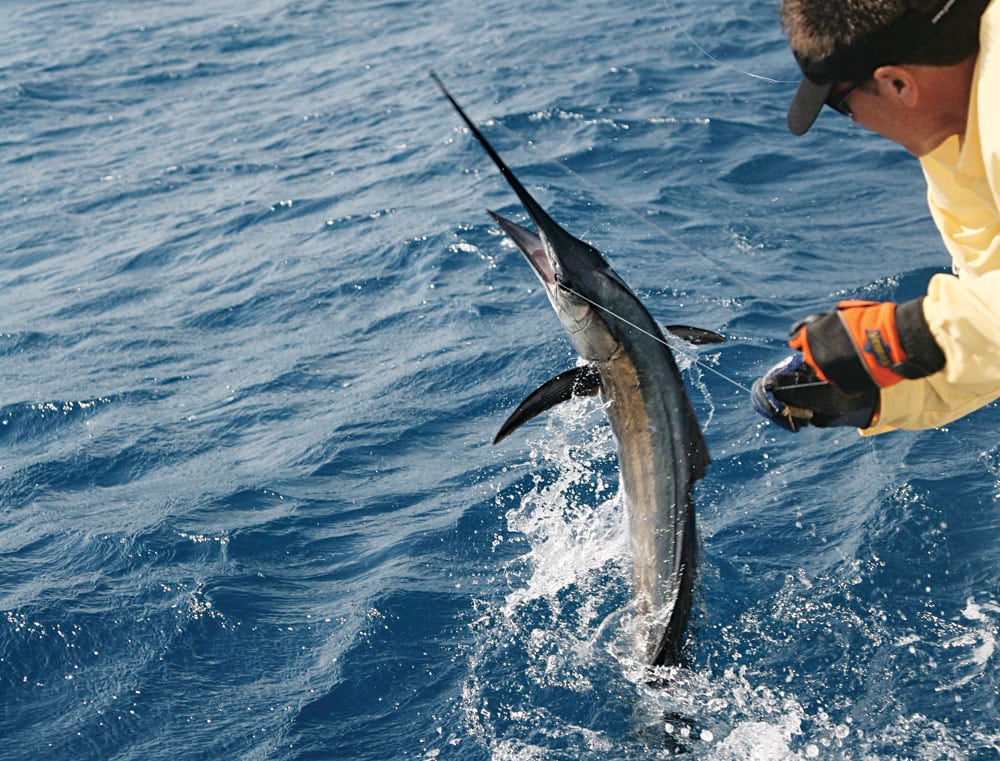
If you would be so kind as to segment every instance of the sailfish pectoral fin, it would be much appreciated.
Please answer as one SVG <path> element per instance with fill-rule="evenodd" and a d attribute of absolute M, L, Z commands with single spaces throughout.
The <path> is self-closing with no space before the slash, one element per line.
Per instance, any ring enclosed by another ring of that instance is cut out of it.
<path fill-rule="evenodd" d="M 726 338 L 722 335 L 716 332 L 710 330 L 694 327 L 682 325 L 669 325 L 662 326 L 665 331 L 682 339 L 690 343 L 698 346 L 722 343 L 726 342 Z"/>
<path fill-rule="evenodd" d="M 560 403 L 567 401 L 575 396 L 593 396 L 599 392 L 601 382 L 600 375 L 596 368 L 588 365 L 574 368 L 564 372 L 547 381 L 531 393 L 506 420 L 492 442 L 496 444 L 529 420 Z"/>

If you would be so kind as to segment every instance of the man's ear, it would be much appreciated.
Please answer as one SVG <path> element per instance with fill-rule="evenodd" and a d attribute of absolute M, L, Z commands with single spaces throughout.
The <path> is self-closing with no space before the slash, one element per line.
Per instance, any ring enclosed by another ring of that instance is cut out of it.
<path fill-rule="evenodd" d="M 920 94 L 918 81 L 913 72 L 909 67 L 901 65 L 887 65 L 878 68 L 873 73 L 873 78 L 881 95 L 888 97 L 907 107 L 913 107 L 919 99 Z"/>

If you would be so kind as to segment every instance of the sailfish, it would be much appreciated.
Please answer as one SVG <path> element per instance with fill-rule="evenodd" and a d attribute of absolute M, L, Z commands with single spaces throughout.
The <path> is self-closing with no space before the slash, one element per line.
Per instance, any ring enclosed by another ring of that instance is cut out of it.
<path fill-rule="evenodd" d="M 639 657 L 651 666 L 680 664 L 685 630 L 691 606 L 696 564 L 693 486 L 710 464 L 709 452 L 678 367 L 661 326 L 597 249 L 566 231 L 532 197 L 435 74 L 433 79 L 513 189 L 535 228 L 535 232 L 491 211 L 490 215 L 518 247 L 544 287 L 551 305 L 584 363 L 555 376 L 530 394 L 502 425 L 493 443 L 500 441 L 532 417 L 575 396 L 600 394 L 616 441 L 621 486 L 630 537 L 634 607 L 641 623 Z M 675 325 L 668 330 L 694 343 L 717 343 L 725 340 L 718 333 Z"/>

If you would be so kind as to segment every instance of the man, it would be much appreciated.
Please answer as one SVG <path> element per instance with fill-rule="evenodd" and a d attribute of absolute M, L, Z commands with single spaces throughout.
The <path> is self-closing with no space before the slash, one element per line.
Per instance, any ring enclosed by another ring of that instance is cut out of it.
<path fill-rule="evenodd" d="M 783 0 L 782 23 L 804 76 L 787 116 L 792 134 L 803 135 L 826 103 L 864 126 L 902 145 L 920 160 L 927 182 L 930 211 L 952 257 L 954 275 L 938 274 L 931 279 L 926 296 L 902 304 L 846 301 L 828 313 L 808 316 L 793 327 L 789 343 L 796 352 L 755 382 L 751 397 L 757 411 L 787 429 L 849 425 L 869 436 L 898 428 L 918 429 L 942 426 L 1000 397 L 1000 0 Z"/>

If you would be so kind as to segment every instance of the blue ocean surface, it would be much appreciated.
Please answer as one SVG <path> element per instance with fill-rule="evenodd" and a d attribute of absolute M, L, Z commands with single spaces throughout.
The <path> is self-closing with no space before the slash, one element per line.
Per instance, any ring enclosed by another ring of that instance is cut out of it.
<path fill-rule="evenodd" d="M 828 112 L 803 139 L 786 134 L 784 112 L 799 77 L 777 22 L 777 0 L 621 2 L 234 0 L 40 0 L 3 4 L 0 55 L 0 758 L 37 760 L 356 759 L 540 760 L 703 759 L 995 759 L 1000 757 L 1000 448 L 996 405 L 943 429 L 862 439 L 852 430 L 786 434 L 751 411 L 746 387 L 785 354 L 788 325 L 845 297 L 909 300 L 950 263 L 926 210 L 919 166 L 905 151 Z M 650 686 L 631 639 L 629 547 L 611 431 L 595 400 L 575 401 L 532 423 L 495 448 L 489 441 L 506 415 L 534 387 L 577 359 L 529 269 L 483 208 L 525 220 L 514 196 L 431 82 L 435 70 L 543 205 L 572 232 L 599 247 L 659 320 L 720 330 L 728 343 L 678 354 L 714 463 L 695 491 L 700 569 L 686 648 L 691 665 Z"/>

